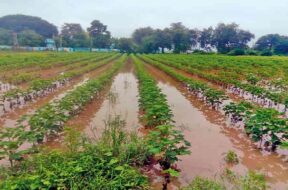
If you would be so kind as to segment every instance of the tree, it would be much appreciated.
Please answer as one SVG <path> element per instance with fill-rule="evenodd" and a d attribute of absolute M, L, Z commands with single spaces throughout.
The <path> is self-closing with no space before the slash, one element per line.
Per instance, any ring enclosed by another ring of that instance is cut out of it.
<path fill-rule="evenodd" d="M 156 49 L 161 48 L 161 52 L 164 53 L 164 49 L 167 48 L 167 49 L 171 49 L 172 45 L 172 39 L 168 29 L 164 29 L 164 30 L 157 29 L 156 31 L 155 29 L 154 35 L 153 33 L 154 37 L 155 46 L 158 48 Z"/>
<path fill-rule="evenodd" d="M 119 48 L 121 52 L 132 53 L 133 53 L 135 49 L 135 45 L 132 39 L 130 38 L 120 38 L 118 41 L 118 47 L 116 48 Z"/>
<path fill-rule="evenodd" d="M 285 38 L 284 36 L 282 40 L 281 38 L 281 41 L 275 46 L 274 53 L 280 55 L 288 55 L 288 37 Z"/>
<path fill-rule="evenodd" d="M 12 33 L 11 31 L 6 29 L 0 28 L 0 45 L 13 45 L 13 40 Z"/>
<path fill-rule="evenodd" d="M 190 42 L 191 47 L 197 47 L 199 43 L 199 39 L 201 35 L 201 31 L 199 31 L 199 30 L 195 28 L 196 29 L 193 29 L 189 30 Z"/>
<path fill-rule="evenodd" d="M 204 49 L 206 51 L 211 51 L 213 47 L 213 33 L 214 31 L 212 27 L 208 27 L 210 28 L 204 29 L 202 30 L 199 38 L 200 47 Z"/>
<path fill-rule="evenodd" d="M 29 16 L 23 15 L 9 15 L 0 18 L 0 28 L 2 28 L 13 31 L 18 33 L 25 30 L 32 30 L 42 36 L 46 38 L 51 38 L 59 33 L 56 26 L 38 17 Z"/>
<path fill-rule="evenodd" d="M 100 48 L 109 48 L 109 47 L 111 43 L 111 34 L 108 30 L 107 32 L 107 26 L 102 23 L 98 20 L 95 20 L 91 22 L 91 25 L 87 30 L 92 40 L 92 43 L 93 47 Z"/>
<path fill-rule="evenodd" d="M 87 47 L 89 46 L 89 42 L 88 37 L 84 30 L 82 28 L 80 24 L 72 23 L 66 23 L 62 26 L 61 33 L 62 41 L 62 45 L 65 47 Z"/>
<path fill-rule="evenodd" d="M 181 22 L 177 22 L 179 23 L 172 23 L 169 29 L 171 35 L 173 46 L 174 44 L 174 53 L 178 53 L 187 51 L 190 47 L 191 42 L 190 39 L 189 29 L 184 26 Z"/>
<path fill-rule="evenodd" d="M 279 55 L 288 54 L 288 36 L 282 36 L 278 34 L 267 34 L 269 35 L 265 35 L 259 38 L 255 44 L 254 48 L 257 50 L 262 51 L 263 54 L 266 54 L 266 52 L 270 52 L 271 56 L 274 53 Z"/>
<path fill-rule="evenodd" d="M 42 36 L 36 33 L 35 31 L 31 30 L 25 30 L 21 31 L 18 35 L 18 39 L 20 47 L 21 46 L 43 46 L 45 45 L 45 41 Z"/>
<path fill-rule="evenodd" d="M 143 41 L 144 38 L 149 36 L 153 35 L 154 31 L 151 27 L 143 27 L 145 28 L 140 28 L 135 30 L 132 35 L 132 37 L 135 43 L 139 45 L 141 45 Z"/>
<path fill-rule="evenodd" d="M 255 37 L 254 34 L 250 33 L 249 31 L 241 30 L 238 25 L 234 23 L 230 24 L 228 24 L 220 23 L 215 29 L 213 33 L 213 37 L 212 44 L 217 48 L 218 52 L 223 53 L 227 53 L 232 50 L 238 48 L 244 49 L 248 47 L 247 45 L 249 41 Z"/>

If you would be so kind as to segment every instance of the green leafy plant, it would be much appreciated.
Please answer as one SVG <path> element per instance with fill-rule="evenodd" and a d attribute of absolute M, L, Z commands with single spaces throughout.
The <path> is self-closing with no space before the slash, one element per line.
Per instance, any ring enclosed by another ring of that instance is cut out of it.
<path fill-rule="evenodd" d="M 239 159 L 236 153 L 235 152 L 230 150 L 230 151 L 227 152 L 225 156 L 225 160 L 226 162 L 231 164 L 235 164 L 239 163 Z"/>

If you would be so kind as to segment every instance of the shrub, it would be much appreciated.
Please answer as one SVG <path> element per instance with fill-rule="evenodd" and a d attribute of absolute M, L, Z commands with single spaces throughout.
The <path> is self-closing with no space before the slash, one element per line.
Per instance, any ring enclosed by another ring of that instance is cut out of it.
<path fill-rule="evenodd" d="M 274 53 L 270 50 L 264 50 L 259 54 L 262 56 L 272 56 L 273 54 Z"/>
<path fill-rule="evenodd" d="M 239 161 L 237 154 L 233 151 L 231 151 L 231 150 L 227 152 L 225 157 L 225 161 L 228 163 L 233 164 L 237 164 Z"/>
<path fill-rule="evenodd" d="M 231 50 L 228 54 L 229 55 L 236 56 L 245 55 L 245 50 L 243 49 L 233 49 L 235 50 Z"/>

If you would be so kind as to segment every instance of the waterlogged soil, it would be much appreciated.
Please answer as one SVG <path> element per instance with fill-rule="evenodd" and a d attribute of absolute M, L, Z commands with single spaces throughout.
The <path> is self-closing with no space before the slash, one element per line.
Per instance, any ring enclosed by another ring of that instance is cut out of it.
<path fill-rule="evenodd" d="M 89 64 L 88 59 L 82 60 L 85 62 L 82 66 L 82 63 L 80 62 L 64 65 L 59 65 L 55 64 L 48 68 L 39 69 L 38 67 L 34 68 L 26 68 L 17 70 L 7 71 L 2 75 L 1 73 L 1 77 L 8 78 L 18 75 L 22 73 L 30 74 L 32 76 L 41 79 L 52 79 L 66 72 L 71 71 L 76 71 L 83 67 Z M 28 89 L 30 85 L 29 81 L 25 82 L 22 82 L 16 86 L 23 90 Z"/>
<path fill-rule="evenodd" d="M 115 118 L 115 116 L 120 116 L 120 118 L 126 121 L 127 130 L 134 131 L 138 129 L 141 125 L 139 124 L 138 113 L 139 108 L 138 105 L 138 87 L 137 80 L 134 74 L 133 69 L 134 69 L 131 62 L 127 62 L 127 63 L 123 69 L 114 79 L 111 88 L 100 109 L 94 116 L 89 124 L 88 128 L 96 128 L 104 129 L 105 125 L 104 121 L 108 121 L 110 117 Z"/>
<path fill-rule="evenodd" d="M 32 114 L 38 109 L 44 105 L 54 100 L 58 100 L 62 98 L 70 91 L 81 85 L 86 81 L 89 79 L 95 78 L 112 66 L 113 62 L 112 62 L 102 66 L 79 77 L 75 78 L 63 87 L 61 87 L 48 95 L 44 97 L 40 98 L 37 99 L 27 104 L 20 107 L 15 108 L 14 110 L 5 114 L 4 113 L 0 113 L 0 128 L 1 126 L 8 127 L 15 127 L 17 123 L 18 120 L 24 115 L 28 115 Z"/>
<path fill-rule="evenodd" d="M 129 59 L 128 61 L 112 80 L 111 84 L 106 86 L 100 93 L 98 97 L 93 99 L 89 104 L 84 107 L 80 114 L 79 114 L 67 122 L 65 126 L 71 127 L 75 128 L 81 132 L 85 133 L 85 135 L 93 139 L 98 139 L 102 133 L 105 128 L 105 123 L 109 121 L 109 119 L 113 119 L 118 116 L 126 122 L 125 129 L 130 132 L 137 132 L 141 128 L 141 124 L 139 123 L 138 114 L 139 109 L 138 104 L 138 85 L 137 80 L 134 74 L 134 69 L 133 64 Z M 63 140 L 63 135 L 60 140 L 51 142 L 49 142 L 49 148 L 63 148 L 61 144 Z"/>
<path fill-rule="evenodd" d="M 242 131 L 229 125 L 228 121 L 221 112 L 214 110 L 209 107 L 192 95 L 188 93 L 184 86 L 163 72 L 150 65 L 144 65 L 158 82 L 158 85 L 166 96 L 174 115 L 174 120 L 178 129 L 182 131 L 185 137 L 192 145 L 190 149 L 192 155 L 181 156 L 181 161 L 177 162 L 177 166 L 181 171 L 180 177 L 177 180 L 173 179 L 169 189 L 177 189 L 181 186 L 186 185 L 190 182 L 197 176 L 213 178 L 219 178 L 225 168 L 229 168 L 238 173 L 243 175 L 250 170 L 255 170 L 265 174 L 271 189 L 283 190 L 288 188 L 288 164 L 284 157 L 274 154 L 262 152 L 258 150 L 248 137 L 246 137 Z M 150 173 L 150 177 L 154 189 L 162 189 L 163 178 L 159 175 L 158 168 L 154 168 Z M 226 164 L 224 160 L 225 154 L 230 150 L 236 152 L 240 159 L 239 164 L 232 166 Z"/>
<path fill-rule="evenodd" d="M 34 114 L 36 110 L 40 108 L 46 104 L 55 100 L 59 100 L 65 96 L 68 93 L 79 86 L 83 85 L 84 83 L 90 79 L 92 79 L 96 78 L 112 66 L 114 62 L 113 61 L 100 67 L 88 73 L 84 74 L 80 77 L 77 77 L 64 87 L 55 91 L 47 96 L 44 97 L 36 100 L 28 105 L 21 108 L 17 108 L 11 112 L 0 117 L 0 127 L 17 127 L 18 120 L 24 115 L 29 115 Z M 43 145 L 44 148 L 54 149 L 58 149 L 62 148 L 61 143 L 61 138 L 54 138 L 48 139 L 48 142 L 45 142 Z M 30 143 L 25 143 L 18 149 L 22 150 L 26 149 L 32 146 Z M 7 159 L 2 159 L 4 160 L 0 160 L 0 165 L 4 166 L 8 166 L 9 163 Z"/>
<path fill-rule="evenodd" d="M 220 90 L 224 90 L 229 98 L 229 99 L 235 101 L 233 102 L 238 102 L 244 100 L 252 102 L 258 105 L 259 106 L 268 108 L 269 107 L 268 103 L 264 104 L 260 101 L 252 98 L 253 97 L 252 94 L 248 93 L 248 92 L 241 96 L 238 94 L 233 93 L 233 92 L 231 89 L 225 88 L 222 86 L 212 82 L 207 79 L 203 78 L 191 73 L 166 65 L 168 67 L 189 78 L 207 83 L 211 87 Z M 280 112 L 284 112 L 283 111 L 285 107 L 284 104 L 279 104 L 277 105 L 272 105 L 271 109 L 272 107 Z M 286 117 L 288 117 L 287 113 L 286 111 Z M 227 100 L 226 102 L 223 103 L 227 103 Z"/>

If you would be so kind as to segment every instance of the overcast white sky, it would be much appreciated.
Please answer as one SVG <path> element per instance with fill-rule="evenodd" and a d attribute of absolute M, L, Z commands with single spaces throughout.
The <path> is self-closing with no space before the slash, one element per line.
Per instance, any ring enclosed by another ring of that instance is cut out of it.
<path fill-rule="evenodd" d="M 52 23 L 59 27 L 65 22 L 80 23 L 84 28 L 88 27 L 90 22 L 94 19 L 98 19 L 107 25 L 113 36 L 120 37 L 129 37 L 135 28 L 147 26 L 149 25 L 156 28 L 163 28 L 174 22 L 181 22 L 185 25 L 191 28 L 200 28 L 217 25 L 217 23 L 222 22 L 228 23 L 235 22 L 239 24 L 241 28 L 249 30 L 254 33 L 258 37 L 264 34 L 273 33 L 279 33 L 284 35 L 288 35 L 288 0 L 0 0 L 0 16 L 11 14 L 24 14 L 42 17 Z"/>

